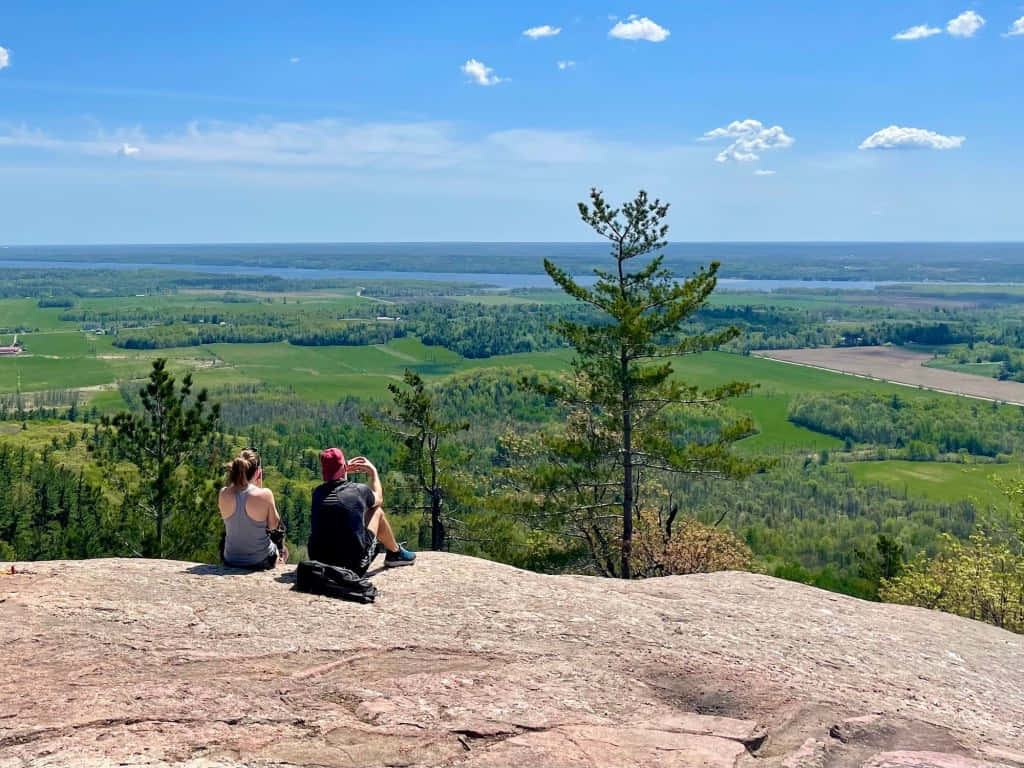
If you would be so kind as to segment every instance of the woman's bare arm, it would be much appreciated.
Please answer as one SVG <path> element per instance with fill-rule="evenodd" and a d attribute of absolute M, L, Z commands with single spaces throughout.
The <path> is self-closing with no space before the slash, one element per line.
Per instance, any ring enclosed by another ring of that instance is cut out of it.
<path fill-rule="evenodd" d="M 267 526 L 268 530 L 273 530 L 279 527 L 281 520 L 277 509 L 275 500 L 272 491 L 268 489 L 264 489 L 266 493 L 266 499 L 268 504 L 267 521 Z"/>

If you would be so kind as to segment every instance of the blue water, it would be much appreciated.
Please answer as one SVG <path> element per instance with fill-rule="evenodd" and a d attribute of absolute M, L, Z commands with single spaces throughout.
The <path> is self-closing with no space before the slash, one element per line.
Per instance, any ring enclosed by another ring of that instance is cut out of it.
<path fill-rule="evenodd" d="M 543 288 L 553 288 L 555 283 L 545 274 L 490 273 L 315 269 L 276 267 L 249 267 L 242 265 L 223 265 L 166 263 L 150 264 L 121 262 L 9 259 L 0 259 L 0 267 L 16 269 L 94 269 L 127 270 L 155 269 L 214 274 L 229 274 L 271 276 L 290 279 L 334 278 L 371 281 L 397 280 L 429 281 L 481 285 L 501 290 Z M 718 285 L 723 290 L 768 292 L 780 289 L 802 288 L 807 289 L 872 290 L 888 281 L 773 280 L 756 280 L 732 278 L 720 278 Z M 593 284 L 595 278 L 591 275 L 580 275 L 575 278 L 583 285 Z"/>
<path fill-rule="evenodd" d="M 582 283 L 592 282 L 591 267 L 608 263 L 608 245 L 603 243 L 433 243 L 202 244 L 47 246 L 0 246 L 0 264 L 9 268 L 92 269 L 167 269 L 209 273 L 275 276 L 283 278 L 313 279 L 327 277 L 354 280 L 418 280 L 484 284 L 500 289 L 552 287 L 541 266 L 546 257 L 578 276 Z M 834 243 L 669 243 L 664 249 L 665 265 L 678 275 L 686 275 L 713 260 L 722 263 L 720 289 L 743 291 L 799 288 L 814 290 L 869 290 L 891 282 L 932 281 L 996 284 L 1024 282 L 1024 243 Z"/>

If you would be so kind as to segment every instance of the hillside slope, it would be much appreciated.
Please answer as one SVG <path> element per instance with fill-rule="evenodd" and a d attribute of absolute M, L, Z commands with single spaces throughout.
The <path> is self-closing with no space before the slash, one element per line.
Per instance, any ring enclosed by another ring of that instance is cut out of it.
<path fill-rule="evenodd" d="M 31 766 L 395 766 L 533 767 L 722 766 L 881 766 L 971 768 L 984 764 L 1024 766 L 1024 638 L 975 622 L 919 609 L 869 603 L 750 573 L 725 573 L 624 583 L 591 578 L 542 576 L 471 558 L 424 552 L 415 567 L 378 574 L 379 603 L 363 606 L 292 592 L 293 569 L 254 574 L 170 561 L 108 560 L 24 564 L 25 573 L 0 576 L 0 625 L 7 664 L 0 676 L 0 768 Z"/>

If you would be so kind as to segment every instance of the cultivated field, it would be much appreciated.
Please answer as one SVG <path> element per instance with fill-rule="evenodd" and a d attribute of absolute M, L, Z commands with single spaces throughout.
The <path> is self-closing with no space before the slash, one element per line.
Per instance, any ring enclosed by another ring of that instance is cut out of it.
<path fill-rule="evenodd" d="M 850 463 L 844 465 L 860 483 L 884 485 L 912 496 L 918 496 L 941 502 L 951 503 L 966 499 L 975 502 L 979 509 L 1009 508 L 1009 501 L 1003 490 L 1003 485 L 1010 485 L 1021 478 L 1022 468 L 1020 464 L 966 464 L 889 460 Z"/>
<path fill-rule="evenodd" d="M 825 348 L 776 350 L 753 353 L 761 357 L 787 363 L 832 371 L 941 392 L 1020 405 L 1024 405 L 1024 383 L 997 380 L 976 375 L 924 366 L 934 358 L 931 354 L 916 352 L 902 347 L 878 347 Z"/>

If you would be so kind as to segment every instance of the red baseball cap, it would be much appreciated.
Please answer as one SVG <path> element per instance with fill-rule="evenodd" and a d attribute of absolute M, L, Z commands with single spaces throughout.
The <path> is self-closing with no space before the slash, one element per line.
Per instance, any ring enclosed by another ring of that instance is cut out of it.
<path fill-rule="evenodd" d="M 321 452 L 320 457 L 323 481 L 328 482 L 340 479 L 346 474 L 347 470 L 346 460 L 344 455 L 340 449 L 336 448 L 330 448 Z"/>

